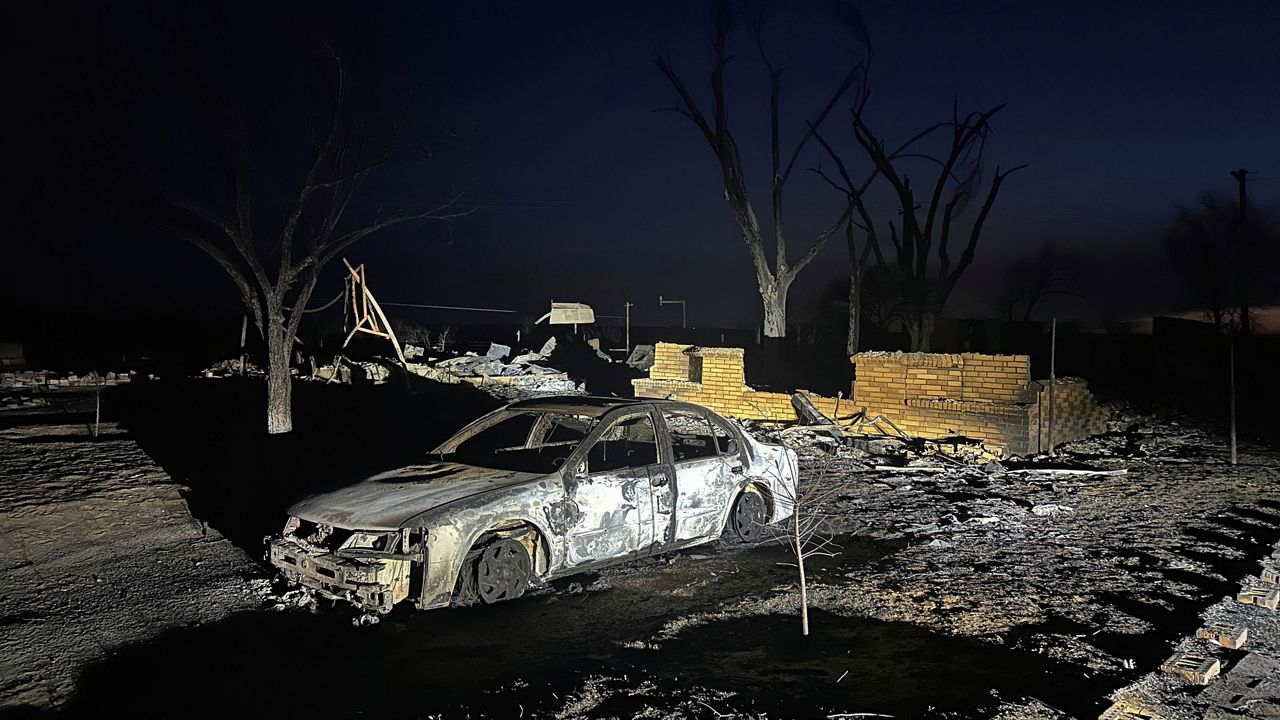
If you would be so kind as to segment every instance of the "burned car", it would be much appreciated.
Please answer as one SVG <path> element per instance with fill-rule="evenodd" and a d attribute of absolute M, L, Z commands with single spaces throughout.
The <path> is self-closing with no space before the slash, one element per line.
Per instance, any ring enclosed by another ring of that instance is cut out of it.
<path fill-rule="evenodd" d="M 790 518 L 797 479 L 797 460 L 794 451 L 754 440 L 734 424 L 702 407 L 674 401 L 574 396 L 518 401 L 479 418 L 432 451 L 426 462 L 378 474 L 351 486 L 295 503 L 282 535 L 269 541 L 269 560 L 289 579 L 327 598 L 345 600 L 367 611 L 383 613 L 407 599 L 421 610 L 477 602 L 492 603 L 522 596 L 530 586 L 613 563 L 713 541 L 725 534 L 739 541 L 755 541 L 769 524 Z"/>

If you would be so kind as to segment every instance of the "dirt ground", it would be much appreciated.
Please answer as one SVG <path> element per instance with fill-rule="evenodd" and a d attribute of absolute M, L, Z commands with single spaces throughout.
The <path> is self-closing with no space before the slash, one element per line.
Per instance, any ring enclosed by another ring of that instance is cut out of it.
<path fill-rule="evenodd" d="M 301 395 L 299 431 L 287 449 L 306 469 L 269 486 L 243 468 L 270 463 L 237 429 L 257 408 L 244 400 L 252 385 L 147 383 L 116 394 L 100 438 L 91 438 L 85 395 L 57 397 L 49 407 L 0 415 L 0 704 L 13 715 L 126 713 L 420 717 L 806 718 L 810 717 L 1095 718 L 1117 697 L 1160 705 L 1166 717 L 1277 717 L 1280 637 L 1276 613 L 1236 603 L 1233 596 L 1280 540 L 1280 456 L 1272 449 L 1246 444 L 1234 469 L 1218 436 L 1186 420 L 1135 418 L 1133 428 L 1071 445 L 1069 459 L 1116 473 L 1079 475 L 964 466 L 924 457 L 912 469 L 876 470 L 883 461 L 846 449 L 835 459 L 813 450 L 804 452 L 804 480 L 838 487 L 833 530 L 843 551 L 810 567 L 813 633 L 801 638 L 794 570 L 783 547 L 717 544 L 563 580 L 512 604 L 421 613 L 400 608 L 374 627 L 357 627 L 348 608 L 305 609 L 282 599 L 260 560 L 262 536 L 275 530 L 289 495 L 360 471 L 332 459 L 353 446 L 386 464 L 401 460 L 390 447 L 428 447 L 487 406 L 427 389 L 408 401 L 387 387 L 371 428 L 341 433 L 325 421 L 324 402 L 356 403 Z M 1174 648 L 1195 646 L 1222 659 L 1223 677 L 1203 689 L 1158 671 Z M 1250 645 L 1227 652 L 1192 639 L 1206 617 L 1248 624 Z"/>
<path fill-rule="evenodd" d="M 181 490 L 115 423 L 102 424 L 96 439 L 88 422 L 66 422 L 84 414 L 85 395 L 55 398 L 56 412 L 5 415 L 0 433 L 0 606 L 0 706 L 58 706 L 72 697 L 79 672 L 88 661 L 110 656 L 117 648 L 153 637 L 167 629 L 212 622 L 235 612 L 260 607 L 262 600 L 244 580 L 258 571 L 250 558 L 190 515 Z"/>

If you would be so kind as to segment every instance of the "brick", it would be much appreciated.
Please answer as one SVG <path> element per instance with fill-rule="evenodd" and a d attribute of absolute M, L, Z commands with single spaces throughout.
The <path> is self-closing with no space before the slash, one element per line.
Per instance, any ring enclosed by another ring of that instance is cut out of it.
<path fill-rule="evenodd" d="M 1189 651 L 1176 652 L 1160 666 L 1162 671 L 1182 677 L 1190 682 L 1201 685 L 1206 685 L 1220 674 L 1221 664 L 1219 660 L 1203 654 Z"/>
<path fill-rule="evenodd" d="M 1280 565 L 1273 566 L 1271 565 L 1265 565 L 1261 571 L 1260 578 L 1263 583 L 1274 584 L 1280 584 Z"/>
<path fill-rule="evenodd" d="M 1239 649 L 1247 642 L 1248 634 L 1248 628 L 1241 625 L 1229 625 L 1222 623 L 1211 623 L 1196 630 L 1196 638 L 1208 640 L 1228 649 Z"/>
<path fill-rule="evenodd" d="M 1280 589 L 1257 585 L 1247 585 L 1236 595 L 1239 603 L 1256 605 L 1275 611 L 1280 605 Z"/>

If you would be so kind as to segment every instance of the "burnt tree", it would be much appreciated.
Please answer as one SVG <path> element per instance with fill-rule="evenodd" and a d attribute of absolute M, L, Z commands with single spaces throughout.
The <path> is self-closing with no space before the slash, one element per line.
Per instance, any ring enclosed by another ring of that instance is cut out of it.
<path fill-rule="evenodd" d="M 1003 109 L 1003 105 L 961 116 L 953 110 L 953 120 L 930 125 L 902 146 L 910 146 L 941 131 L 949 135 L 944 152 L 936 155 L 904 150 L 890 151 L 870 126 L 864 111 L 870 94 L 864 93 L 850 114 L 854 138 L 892 190 L 900 219 L 886 223 L 892 250 L 892 275 L 900 307 L 900 316 L 909 335 L 913 351 L 929 351 L 934 325 L 960 279 L 973 261 L 985 225 L 1006 177 L 1027 166 L 1021 165 L 1003 171 L 997 166 L 986 191 L 982 190 L 985 145 L 991 131 L 991 119 Z M 931 169 L 924 197 L 918 197 L 906 166 L 908 161 L 924 161 Z M 957 222 L 974 201 L 982 203 L 966 234 L 957 230 Z M 952 259 L 952 234 L 966 235 L 960 257 Z M 936 268 L 931 259 L 936 249 Z"/>
<path fill-rule="evenodd" d="M 302 317 L 324 267 L 352 245 L 380 231 L 405 223 L 429 221 L 445 222 L 464 213 L 455 209 L 457 195 L 426 210 L 386 213 L 379 209 L 363 222 L 344 222 L 353 203 L 360 203 L 361 190 L 372 175 L 393 158 L 403 118 L 395 123 L 392 140 L 381 150 L 374 150 L 366 118 L 358 109 L 349 74 L 339 56 L 330 50 L 328 60 L 332 66 L 333 99 L 328 118 L 312 136 L 310 157 L 300 172 L 293 198 L 284 206 L 282 216 L 264 219 L 254 211 L 269 200 L 257 202 L 248 178 L 248 151 L 243 142 L 243 128 L 219 134 L 226 196 L 231 198 L 231 212 L 219 212 L 210 205 L 187 199 L 154 184 L 150 188 L 169 210 L 163 214 L 166 229 L 203 251 L 228 274 L 265 342 L 267 354 L 267 432 L 275 435 L 292 431 L 290 359 Z"/>
<path fill-rule="evenodd" d="M 713 44 L 714 60 L 709 80 L 712 102 L 709 114 L 705 113 L 668 58 L 658 58 L 654 62 L 677 94 L 678 104 L 670 109 L 689 119 L 712 151 L 721 171 L 724 195 L 752 260 L 762 304 L 764 336 L 778 339 L 786 336 L 786 309 L 788 292 L 797 274 L 813 261 L 832 235 L 838 232 L 851 215 L 852 208 L 846 205 L 834 223 L 816 235 L 804 254 L 793 263 L 788 256 L 784 190 L 806 145 L 839 102 L 861 77 L 863 62 L 857 60 L 851 64 L 790 152 L 784 154 L 780 134 L 780 105 L 783 71 L 770 63 L 760 39 L 760 24 L 755 25 L 757 46 L 770 78 L 769 106 L 771 175 L 769 201 L 772 214 L 772 228 L 764 230 L 748 189 L 746 174 L 736 140 L 730 128 L 725 86 L 725 72 L 730 59 L 727 47 L 733 24 L 734 11 L 726 4 L 720 4 L 715 15 Z M 766 237 L 772 240 L 773 257 L 770 261 Z"/>

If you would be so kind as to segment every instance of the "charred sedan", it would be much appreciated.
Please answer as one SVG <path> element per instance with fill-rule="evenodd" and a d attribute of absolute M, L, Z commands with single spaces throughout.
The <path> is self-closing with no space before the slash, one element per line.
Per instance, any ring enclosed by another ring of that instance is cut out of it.
<path fill-rule="evenodd" d="M 269 542 L 269 559 L 287 578 L 330 598 L 349 601 L 362 609 L 384 613 L 406 599 L 422 610 L 478 601 L 489 603 L 520 597 L 531 585 L 613 563 L 712 541 L 727 533 L 736 540 L 752 541 L 770 524 L 790 518 L 798 465 L 793 450 L 753 440 L 734 425 L 703 407 L 671 401 L 561 396 L 514 403 L 476 420 L 431 452 L 431 461 L 382 473 L 347 488 L 305 499 L 293 506 L 282 536 Z"/>

